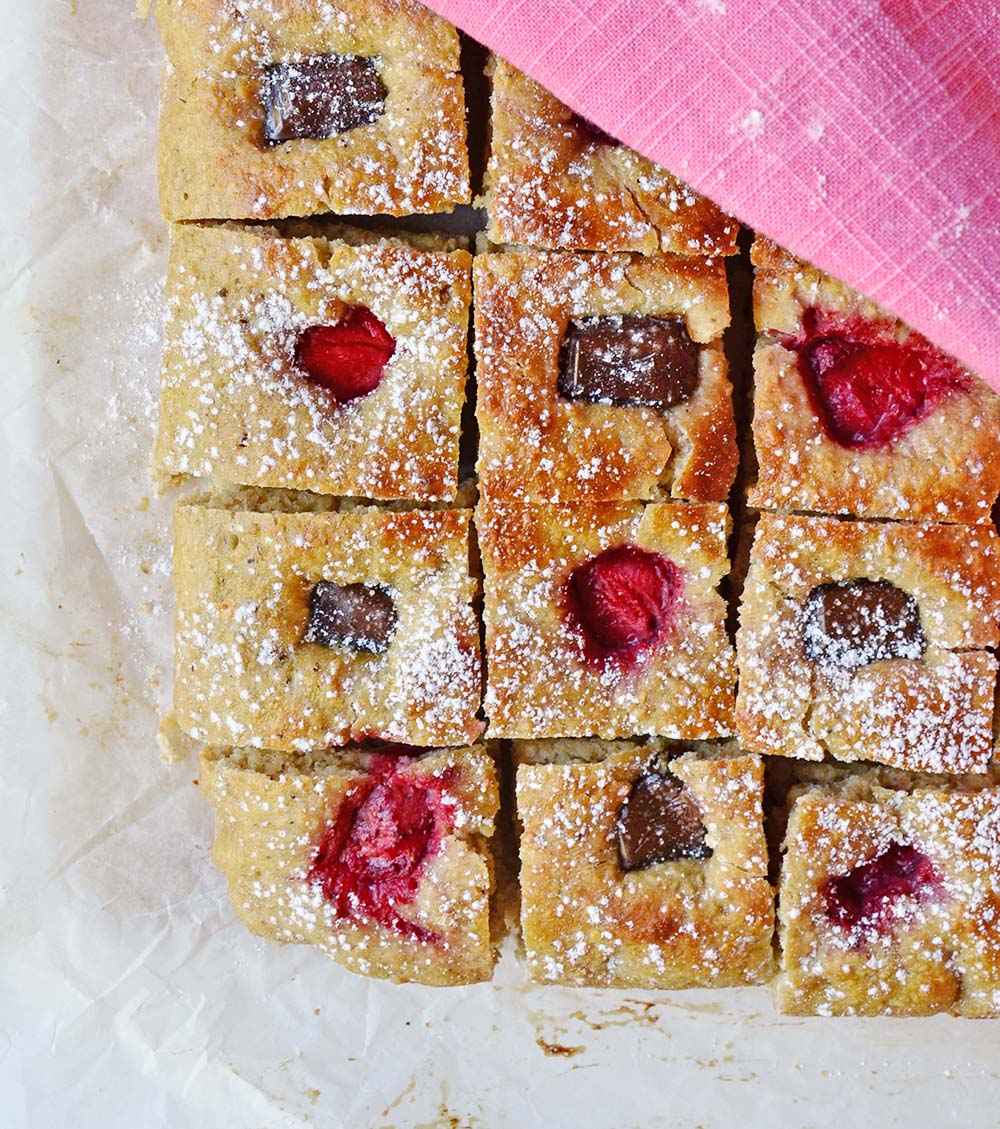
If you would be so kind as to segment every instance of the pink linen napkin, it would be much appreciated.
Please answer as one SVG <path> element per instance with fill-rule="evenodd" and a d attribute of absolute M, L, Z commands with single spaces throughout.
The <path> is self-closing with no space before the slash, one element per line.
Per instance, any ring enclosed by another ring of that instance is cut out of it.
<path fill-rule="evenodd" d="M 746 223 L 885 306 L 1000 388 L 1000 22 L 992 0 L 945 0 L 929 5 L 916 0 L 469 0 L 427 0 L 429 6 L 545 85 L 574 110 L 681 177 Z"/>

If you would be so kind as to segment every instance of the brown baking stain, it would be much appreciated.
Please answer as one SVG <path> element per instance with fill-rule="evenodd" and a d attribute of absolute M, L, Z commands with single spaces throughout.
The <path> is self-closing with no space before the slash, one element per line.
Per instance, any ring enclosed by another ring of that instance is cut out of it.
<path fill-rule="evenodd" d="M 749 1083 L 756 1082 L 759 1077 L 757 1073 L 752 1071 L 744 1071 L 746 1072 L 728 1073 L 719 1073 L 716 1077 L 716 1081 L 722 1083 L 732 1082 L 741 1083 Z"/>
<path fill-rule="evenodd" d="M 448 1108 L 448 1096 L 446 1084 L 442 1081 L 439 1107 L 432 1121 L 418 1123 L 408 1120 L 404 1122 L 406 1129 L 478 1129 L 482 1129 L 484 1123 L 480 1117 L 472 1114 L 456 1115 Z M 383 1111 L 381 1116 L 384 1118 L 399 1106 L 405 1099 L 414 1094 L 417 1080 L 412 1077 L 410 1081 L 400 1093 Z M 396 1129 L 396 1126 L 385 1123 L 380 1125 L 378 1129 Z"/>
<path fill-rule="evenodd" d="M 406 1086 L 383 1110 L 381 1114 L 382 1119 L 386 1117 L 404 1101 L 408 1096 L 414 1092 L 416 1082 L 415 1077 L 412 1077 Z"/>
<path fill-rule="evenodd" d="M 626 999 L 619 1007 L 589 1015 L 580 1009 L 570 1013 L 569 1018 L 585 1025 L 595 1031 L 602 1031 L 608 1028 L 625 1027 L 640 1024 L 656 1025 L 659 1021 L 660 1017 L 657 1009 L 663 1005 L 661 1001 L 647 1001 Z"/>
<path fill-rule="evenodd" d="M 470 1114 L 464 1115 L 455 1115 L 448 1110 L 444 1100 L 442 1100 L 435 1121 L 415 1126 L 414 1129 L 476 1129 L 483 1126 L 483 1122 Z"/>
<path fill-rule="evenodd" d="M 585 1051 L 585 1046 L 566 1046 L 559 1043 L 551 1042 L 547 1041 L 540 1036 L 535 1038 L 537 1044 L 546 1056 L 572 1057 Z"/>

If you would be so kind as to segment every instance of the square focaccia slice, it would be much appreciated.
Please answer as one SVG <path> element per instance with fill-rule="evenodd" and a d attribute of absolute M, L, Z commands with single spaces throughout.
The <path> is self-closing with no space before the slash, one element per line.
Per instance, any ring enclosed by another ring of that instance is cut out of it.
<path fill-rule="evenodd" d="M 541 982 L 588 986 L 658 988 L 722 987 L 765 982 L 773 969 L 774 893 L 769 881 L 762 811 L 763 763 L 759 757 L 740 754 L 733 743 L 685 750 L 660 741 L 648 743 L 569 741 L 515 742 L 517 812 L 521 833 L 522 928 L 530 978 Z"/>
<path fill-rule="evenodd" d="M 758 472 L 748 494 L 751 504 L 764 508 L 944 522 L 987 522 L 1000 489 L 1000 397 L 981 380 L 882 309 L 835 280 L 758 237 L 752 252 L 755 264 L 754 307 L 759 338 L 755 354 L 753 436 Z"/>
<path fill-rule="evenodd" d="M 499 803 L 494 761 L 482 746 L 426 751 L 415 757 L 390 746 L 299 754 L 247 749 L 210 749 L 202 756 L 199 784 L 216 813 L 213 858 L 228 883 L 231 905 L 251 932 L 277 942 L 313 944 L 354 972 L 376 977 L 438 985 L 464 984 L 490 979 L 495 961 L 490 929 L 490 905 L 493 876 L 490 842 Z"/>
<path fill-rule="evenodd" d="M 486 644 L 488 672 L 486 707 L 491 736 L 509 738 L 584 736 L 614 737 L 653 734 L 682 739 L 705 739 L 732 734 L 735 675 L 734 655 L 725 630 L 726 605 L 716 589 L 728 569 L 726 538 L 729 522 L 726 507 L 623 503 L 580 503 L 574 506 L 535 506 L 485 501 L 478 507 L 476 520 L 484 567 Z"/>
<path fill-rule="evenodd" d="M 997 661 L 989 649 L 1000 643 L 1000 541 L 993 527 L 870 523 L 764 514 L 758 522 L 741 609 L 737 644 L 740 680 L 736 731 L 743 746 L 758 752 L 813 760 L 870 761 L 925 772 L 983 772 L 991 758 Z"/>
<path fill-rule="evenodd" d="M 426 250 L 340 228 L 341 238 L 309 237 L 284 238 L 270 228 L 227 225 L 212 228 L 186 224 L 173 226 L 159 427 L 153 466 L 160 477 L 213 476 L 232 482 L 378 499 L 450 500 L 456 493 L 462 408 L 465 396 L 471 258 L 466 251 Z"/>
<path fill-rule="evenodd" d="M 397 512 L 361 507 L 345 512 L 248 512 L 209 502 L 178 505 L 175 512 L 175 710 L 182 729 L 210 744 L 231 743 L 282 750 L 310 750 L 372 738 L 423 746 L 467 744 L 483 731 L 476 716 L 481 696 L 479 633 L 472 605 L 477 586 L 470 574 L 468 509 Z"/>
<path fill-rule="evenodd" d="M 779 893 L 781 968 L 775 987 L 779 1011 L 804 1015 L 925 1015 L 941 1011 L 972 1017 L 1000 1015 L 1000 881 L 996 862 L 1000 856 L 1000 787 L 995 771 L 988 777 L 930 777 L 865 768 L 794 789 L 791 795 Z"/>
<path fill-rule="evenodd" d="M 632 255 L 564 255 L 527 252 L 478 257 L 473 267 L 480 446 L 478 468 L 484 496 L 540 502 L 670 497 L 699 501 L 725 501 L 735 476 L 738 460 L 731 387 L 721 337 L 730 319 L 725 268 L 722 262 Z"/>
<path fill-rule="evenodd" d="M 637 251 L 648 255 L 663 252 L 699 256 L 734 255 L 739 224 L 663 168 L 636 153 L 573 112 L 539 84 L 500 59 L 492 59 L 488 71 L 492 80 L 491 148 L 486 175 L 487 233 L 492 242 L 561 250 Z"/>
<path fill-rule="evenodd" d="M 160 194 L 164 215 L 171 220 L 286 217 L 327 213 L 400 215 L 449 211 L 470 198 L 463 84 L 459 67 L 459 42 L 455 28 L 412 0 L 243 0 L 159 0 L 156 11 L 167 58 L 162 85 L 160 127 Z"/>

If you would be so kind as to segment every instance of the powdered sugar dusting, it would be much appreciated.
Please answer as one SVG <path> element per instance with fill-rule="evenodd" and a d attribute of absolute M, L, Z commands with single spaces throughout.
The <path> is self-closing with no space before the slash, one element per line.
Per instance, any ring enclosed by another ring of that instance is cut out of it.
<path fill-rule="evenodd" d="M 607 738 L 647 732 L 688 739 L 725 736 L 731 731 L 732 690 L 735 677 L 732 652 L 723 628 L 724 604 L 714 589 L 727 565 L 724 556 L 726 517 L 724 508 L 623 505 L 551 508 L 481 505 L 476 519 L 484 560 L 486 608 L 485 613 L 489 676 L 485 704 L 493 736 L 526 737 L 596 735 Z M 662 636 L 635 669 L 616 663 L 596 664 L 588 659 L 586 645 L 567 610 L 565 587 L 573 570 L 602 551 L 628 543 L 661 554 L 681 570 L 684 594 L 675 612 L 673 628 Z"/>
<path fill-rule="evenodd" d="M 529 971 L 535 981 L 585 985 L 681 987 L 752 983 L 768 975 L 772 926 L 772 893 L 766 879 L 766 854 L 761 823 L 762 765 L 756 758 L 712 759 L 712 753 L 671 761 L 668 770 L 685 783 L 702 811 L 711 858 L 657 864 L 643 870 L 624 872 L 618 861 L 615 824 L 633 781 L 656 756 L 656 749 L 619 741 L 598 760 L 576 762 L 572 741 L 543 742 L 544 764 L 524 759 L 517 775 L 517 804 L 523 831 L 521 846 L 523 921 Z"/>
<path fill-rule="evenodd" d="M 358 750 L 318 754 L 311 758 L 256 756 L 249 751 L 208 755 L 202 762 L 202 787 L 217 810 L 216 859 L 229 881 L 232 902 L 249 929 L 282 943 L 312 943 L 357 973 L 431 983 L 464 983 L 489 978 L 493 962 L 489 920 L 491 874 L 482 844 L 491 834 L 499 800 L 493 762 L 481 747 L 430 752 L 414 761 L 393 761 L 393 771 L 418 787 L 431 786 L 440 797 L 443 822 L 435 850 L 422 867 L 414 899 L 395 908 L 417 931 L 412 936 L 369 918 L 358 905 L 343 914 L 307 876 L 322 835 L 351 793 L 375 767 L 371 754 Z"/>
<path fill-rule="evenodd" d="M 919 778 L 890 787 L 890 781 L 873 776 L 865 788 L 865 776 L 841 785 L 808 787 L 794 804 L 789 825 L 780 903 L 784 957 L 777 989 L 779 1006 L 791 1012 L 825 1014 L 925 1014 L 944 1009 L 971 1016 L 995 1013 L 1000 999 L 996 975 L 1000 953 L 997 929 L 1000 895 L 995 866 L 1000 838 L 1000 789 L 985 785 L 952 791 Z M 880 858 L 900 845 L 920 852 L 932 867 L 920 887 L 882 906 L 879 920 L 865 919 L 848 928 L 831 921 L 826 892 L 829 881 Z"/>
<path fill-rule="evenodd" d="M 498 59 L 494 68 L 492 148 L 487 176 L 488 186 L 489 237 L 496 242 L 562 249 L 661 252 L 698 256 L 734 254 L 737 224 L 664 169 L 624 146 L 593 140 L 592 131 L 575 125 L 569 110 L 534 82 Z"/>
<path fill-rule="evenodd" d="M 736 472 L 737 453 L 731 389 L 720 337 L 729 320 L 724 265 L 719 259 L 697 262 L 627 256 L 520 253 L 479 258 L 475 267 L 479 448 L 478 470 L 484 495 L 513 500 L 567 502 L 579 499 L 652 498 L 660 488 L 675 497 L 704 501 L 725 500 Z M 664 411 L 572 401 L 558 394 L 561 345 L 570 320 L 644 313 L 683 321 L 690 338 L 699 344 L 697 383 L 690 398 Z"/>
<path fill-rule="evenodd" d="M 251 0 L 225 5 L 214 13 L 184 8 L 182 4 L 160 5 L 160 27 L 169 60 L 161 134 L 164 143 L 161 184 L 166 214 L 173 219 L 277 217 L 325 212 L 401 215 L 452 210 L 456 203 L 468 202 L 470 192 L 457 33 L 452 27 L 410 1 L 382 9 L 381 19 L 373 21 L 365 5 L 353 3 L 299 5 L 283 0 Z M 266 67 L 298 63 L 323 56 L 368 59 L 388 91 L 384 111 L 373 123 L 326 138 L 292 140 L 272 149 L 264 135 Z"/>
<path fill-rule="evenodd" d="M 317 238 L 283 240 L 272 234 L 237 229 L 187 230 L 176 235 L 170 293 L 157 464 L 165 475 L 219 476 L 244 484 L 291 487 L 362 497 L 443 500 L 454 497 L 466 366 L 465 343 L 469 296 L 467 254 L 423 252 L 397 245 L 350 246 Z M 367 307 L 383 321 L 397 345 L 377 390 L 343 406 L 296 367 L 295 352 L 302 331 L 313 325 L 336 324 L 352 304 Z"/>
<path fill-rule="evenodd" d="M 758 262 L 754 287 L 755 318 L 760 335 L 755 353 L 753 439 L 758 467 L 757 480 L 749 489 L 750 502 L 763 508 L 910 520 L 987 523 L 1000 487 L 1000 448 L 994 438 L 1000 431 L 1000 395 L 876 305 L 816 269 L 789 257 L 770 258 L 766 242 L 758 240 L 753 253 Z M 952 370 L 954 390 L 927 405 L 910 429 L 874 450 L 843 447 L 829 435 L 807 390 L 794 347 L 806 338 L 806 324 L 811 320 L 820 334 L 843 334 L 856 341 L 914 349 L 921 371 Z"/>
<path fill-rule="evenodd" d="M 992 755 L 996 659 L 985 647 L 997 644 L 997 535 L 992 529 L 969 531 L 953 527 L 875 525 L 767 515 L 759 523 L 743 600 L 738 646 L 741 680 L 736 727 L 745 745 L 758 751 L 815 759 L 870 760 L 930 772 L 984 771 Z M 855 579 L 888 580 L 915 598 L 928 645 L 926 656 L 847 664 L 808 658 L 806 600 L 817 585 Z"/>
<path fill-rule="evenodd" d="M 468 572 L 467 511 L 389 513 L 361 510 L 346 514 L 235 514 L 200 506 L 181 506 L 176 521 L 177 604 L 175 702 L 180 722 L 195 738 L 215 743 L 308 750 L 373 736 L 420 745 L 450 744 L 476 737 L 482 728 L 476 718 L 480 689 L 478 633 L 471 606 L 473 587 Z M 399 622 L 386 653 L 374 656 L 305 642 L 309 593 L 318 581 L 381 584 L 394 600 Z"/>

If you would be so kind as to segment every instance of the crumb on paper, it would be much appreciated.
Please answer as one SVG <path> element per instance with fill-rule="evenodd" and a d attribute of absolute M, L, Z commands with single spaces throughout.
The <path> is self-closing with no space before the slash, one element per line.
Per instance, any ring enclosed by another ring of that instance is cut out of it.
<path fill-rule="evenodd" d="M 156 744 L 159 751 L 161 761 L 166 764 L 173 765 L 181 764 L 196 754 L 197 743 L 182 732 L 175 715 L 171 712 L 162 719 L 156 737 Z"/>
<path fill-rule="evenodd" d="M 133 19 L 145 19 L 149 16 L 154 0 L 137 0 L 135 9 L 133 13 Z"/>

